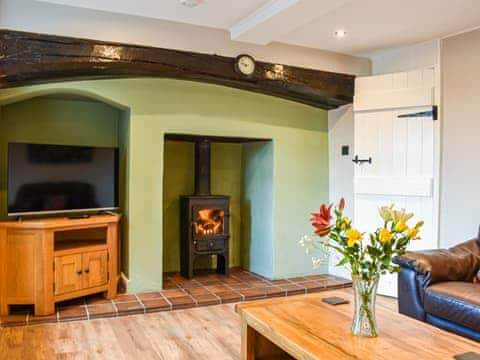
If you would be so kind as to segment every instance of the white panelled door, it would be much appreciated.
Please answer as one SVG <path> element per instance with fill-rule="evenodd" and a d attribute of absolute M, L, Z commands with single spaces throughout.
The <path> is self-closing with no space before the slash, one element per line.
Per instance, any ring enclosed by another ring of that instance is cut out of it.
<path fill-rule="evenodd" d="M 399 118 L 400 115 L 431 111 L 434 99 L 434 68 L 430 68 L 417 71 L 360 78 L 356 79 L 355 118 L 355 154 L 360 159 L 372 159 L 371 163 L 355 164 L 354 191 L 354 223 L 362 231 L 373 231 L 380 226 L 381 220 L 378 213 L 379 206 L 392 204 L 416 213 L 413 221 L 420 219 L 425 221 L 421 240 L 412 242 L 410 250 L 428 249 L 437 248 L 435 226 L 436 207 L 434 203 L 436 187 L 434 172 L 435 165 L 434 152 L 434 120 L 430 117 L 419 117 Z M 397 296 L 397 275 L 384 275 L 379 283 L 379 293 L 391 296 Z"/>

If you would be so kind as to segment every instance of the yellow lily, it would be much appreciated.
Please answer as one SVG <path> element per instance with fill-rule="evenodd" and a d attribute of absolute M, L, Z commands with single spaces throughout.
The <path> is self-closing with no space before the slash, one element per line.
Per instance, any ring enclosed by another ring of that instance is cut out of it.
<path fill-rule="evenodd" d="M 401 219 L 396 223 L 394 228 L 396 232 L 398 232 L 400 233 L 405 231 L 408 227 L 405 221 Z"/>
<path fill-rule="evenodd" d="M 343 218 L 340 224 L 340 229 L 342 230 L 346 230 L 351 224 L 351 220 L 347 217 L 346 217 L 344 218 Z"/>
<path fill-rule="evenodd" d="M 381 243 L 385 245 L 386 244 L 390 243 L 393 238 L 393 234 L 385 228 L 382 228 L 379 233 L 379 239 Z"/>
<path fill-rule="evenodd" d="M 347 241 L 347 245 L 348 247 L 352 247 L 358 242 L 362 240 L 362 235 L 358 230 L 354 229 L 348 229 L 346 233 Z"/>
<path fill-rule="evenodd" d="M 416 227 L 412 228 L 410 228 L 407 233 L 408 238 L 415 240 L 420 239 L 419 235 L 418 237 L 419 229 Z"/>

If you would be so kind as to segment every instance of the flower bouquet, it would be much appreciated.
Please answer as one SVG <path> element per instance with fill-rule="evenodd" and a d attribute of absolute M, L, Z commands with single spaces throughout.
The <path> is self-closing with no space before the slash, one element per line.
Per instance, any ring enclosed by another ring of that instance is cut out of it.
<path fill-rule="evenodd" d="M 408 213 L 403 209 L 398 211 L 393 205 L 379 207 L 379 214 L 382 220 L 382 225 L 374 232 L 368 235 L 361 232 L 352 226 L 352 221 L 344 215 L 345 202 L 343 197 L 337 206 L 322 204 L 318 213 L 313 213 L 311 220 L 315 234 L 319 237 L 304 236 L 300 242 L 306 249 L 307 255 L 317 251 L 322 257 L 312 256 L 313 267 L 318 267 L 324 260 L 328 260 L 330 254 L 329 249 L 336 251 L 341 258 L 336 266 L 348 266 L 352 276 L 355 304 L 355 312 L 351 331 L 355 335 L 376 337 L 378 334 L 375 316 L 375 304 L 377 287 L 380 275 L 399 272 L 400 267 L 392 263 L 392 258 L 405 253 L 407 246 L 411 240 L 419 239 L 419 231 L 423 224 L 422 220 L 411 227 L 407 222 L 413 217 L 413 213 Z"/>

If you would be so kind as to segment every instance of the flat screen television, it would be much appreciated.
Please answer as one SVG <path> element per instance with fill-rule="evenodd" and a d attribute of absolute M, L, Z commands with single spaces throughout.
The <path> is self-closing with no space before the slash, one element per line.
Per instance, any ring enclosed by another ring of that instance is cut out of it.
<path fill-rule="evenodd" d="M 8 215 L 14 216 L 53 213 L 111 210 L 118 208 L 118 148 L 55 145 L 22 143 L 8 143 L 8 176 L 7 191 Z"/>

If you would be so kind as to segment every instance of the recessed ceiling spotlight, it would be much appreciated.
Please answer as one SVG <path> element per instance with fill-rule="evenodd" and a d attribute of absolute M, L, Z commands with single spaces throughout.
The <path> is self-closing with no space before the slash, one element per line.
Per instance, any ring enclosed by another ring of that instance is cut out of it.
<path fill-rule="evenodd" d="M 339 38 L 343 38 L 346 37 L 347 33 L 345 30 L 339 29 L 341 30 L 336 30 L 334 33 L 335 37 Z"/>
<path fill-rule="evenodd" d="M 203 0 L 180 0 L 180 4 L 190 8 L 193 8 L 203 3 L 205 1 Z"/>

